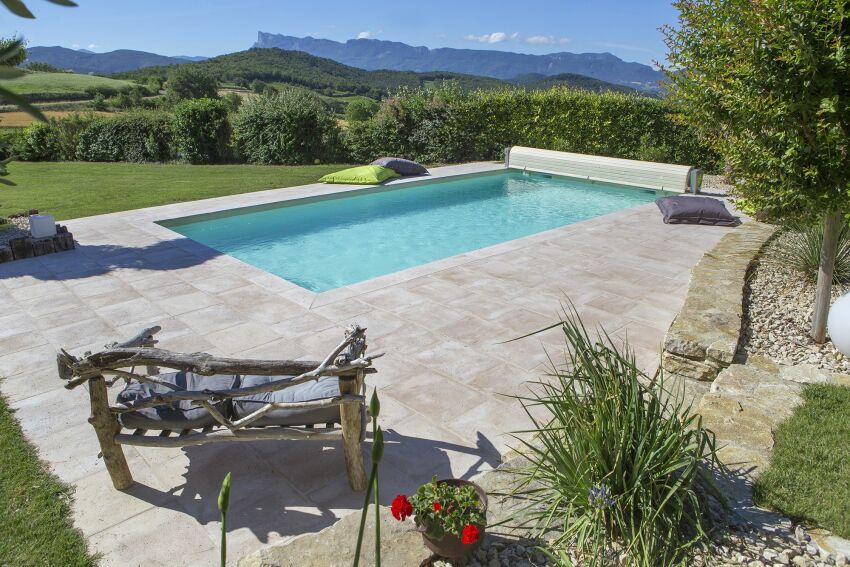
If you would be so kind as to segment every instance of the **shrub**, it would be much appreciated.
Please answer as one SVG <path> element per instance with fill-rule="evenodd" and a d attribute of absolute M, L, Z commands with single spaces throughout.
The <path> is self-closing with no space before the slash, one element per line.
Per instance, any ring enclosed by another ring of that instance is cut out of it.
<path fill-rule="evenodd" d="M 227 154 L 230 137 L 230 125 L 228 119 L 228 104 L 224 101 L 205 98 L 185 101 L 175 107 L 172 132 L 175 151 L 185 160 L 191 163 L 215 163 L 223 160 Z"/>
<path fill-rule="evenodd" d="M 218 98 L 218 87 L 216 79 L 209 73 L 203 69 L 191 64 L 176 65 L 168 74 L 166 85 L 166 96 L 173 101 L 203 98 Z"/>
<path fill-rule="evenodd" d="M 51 123 L 45 122 L 33 122 L 24 129 L 22 137 L 18 141 L 14 149 L 17 158 L 23 161 L 51 161 L 59 159 L 60 149 L 56 129 Z"/>
<path fill-rule="evenodd" d="M 51 73 L 61 73 L 66 72 L 48 63 L 42 62 L 34 61 L 26 64 L 26 69 L 31 71 Z"/>
<path fill-rule="evenodd" d="M 239 154 L 251 163 L 266 164 L 301 164 L 312 163 L 317 160 L 329 161 L 335 157 L 339 149 L 339 128 L 335 118 L 324 103 L 314 95 L 298 90 L 288 89 L 277 95 L 257 97 L 244 103 L 233 119 L 234 143 Z"/>
<path fill-rule="evenodd" d="M 800 273 L 809 281 L 813 283 L 817 281 L 824 234 L 824 228 L 822 222 L 814 225 L 803 225 L 799 224 L 791 225 L 785 234 L 779 237 L 783 239 L 783 245 L 777 249 L 777 254 L 770 261 L 786 266 Z M 837 284 L 850 282 L 850 225 L 844 224 L 839 232 L 837 252 L 833 274 L 833 283 Z"/>
<path fill-rule="evenodd" d="M 222 99 L 226 104 L 229 112 L 236 112 L 240 107 L 242 103 L 242 97 L 235 92 L 229 92 L 222 97 Z"/>
<path fill-rule="evenodd" d="M 69 161 L 77 159 L 77 149 L 80 136 L 98 117 L 92 113 L 84 114 L 74 113 L 63 118 L 52 122 L 55 129 L 59 148 L 59 159 Z"/>
<path fill-rule="evenodd" d="M 131 111 L 112 118 L 100 118 L 95 120 L 80 134 L 76 152 L 78 159 L 86 161 L 115 161 L 148 162 L 163 161 L 170 158 L 171 125 L 168 114 L 154 111 Z"/>
<path fill-rule="evenodd" d="M 104 111 L 107 109 L 107 105 L 105 97 L 100 93 L 96 93 L 92 100 L 92 108 L 97 111 Z"/>
<path fill-rule="evenodd" d="M 403 90 L 383 101 L 379 110 L 368 120 L 350 124 L 345 134 L 346 147 L 354 161 L 367 161 L 383 154 L 395 154 L 424 162 L 452 162 L 500 159 L 505 146 L 518 145 L 633 159 L 651 158 L 658 161 L 694 165 L 710 171 L 717 170 L 719 163 L 718 156 L 697 138 L 692 129 L 677 122 L 665 100 L 617 93 L 594 93 L 561 87 L 540 91 L 511 88 L 498 91 L 463 91 L 450 82 L 435 89 Z"/>
<path fill-rule="evenodd" d="M 19 128 L 0 128 L 0 161 L 6 160 L 15 156 L 23 138 L 25 129 Z"/>
<path fill-rule="evenodd" d="M 520 470 L 520 480 L 516 491 L 529 500 L 523 516 L 542 532 L 557 529 L 550 549 L 559 560 L 569 564 L 569 550 L 573 548 L 583 565 L 603 565 L 617 545 L 626 557 L 625 565 L 651 566 L 683 563 L 694 547 L 707 541 L 710 524 L 707 493 L 726 504 L 710 477 L 708 467 L 722 469 L 715 452 L 713 434 L 702 426 L 701 419 L 679 399 L 664 391 L 663 376 L 657 384 L 637 369 L 634 357 L 627 345 L 620 351 L 607 335 L 592 340 L 572 309 L 560 324 L 567 342 L 567 365 L 552 372 L 551 379 L 533 385 L 533 394 L 519 398 L 532 422 L 533 440 L 521 440 L 530 466 Z"/>
<path fill-rule="evenodd" d="M 348 122 L 361 122 L 369 119 L 376 114 L 380 106 L 376 101 L 370 99 L 360 98 L 348 103 L 345 108 L 345 117 Z"/>

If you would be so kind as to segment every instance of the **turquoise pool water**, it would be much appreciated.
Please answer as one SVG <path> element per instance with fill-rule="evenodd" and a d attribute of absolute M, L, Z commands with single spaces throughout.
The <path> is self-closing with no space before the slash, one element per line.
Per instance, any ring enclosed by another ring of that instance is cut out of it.
<path fill-rule="evenodd" d="M 178 233 L 315 292 L 322 292 L 441 259 L 639 205 L 652 202 L 659 194 L 654 191 L 596 183 L 568 178 L 507 171 L 441 180 L 410 186 L 387 187 L 329 198 L 311 199 L 177 219 L 159 223 Z"/>

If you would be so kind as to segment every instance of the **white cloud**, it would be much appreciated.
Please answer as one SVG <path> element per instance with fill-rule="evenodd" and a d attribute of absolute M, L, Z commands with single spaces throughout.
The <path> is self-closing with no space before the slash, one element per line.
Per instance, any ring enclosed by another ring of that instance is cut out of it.
<path fill-rule="evenodd" d="M 362 31 L 358 33 L 357 38 L 360 39 L 365 39 L 369 38 L 373 35 L 372 32 L 368 31 Z"/>
<path fill-rule="evenodd" d="M 571 39 L 566 37 L 559 37 L 551 36 L 536 35 L 525 38 L 524 41 L 529 44 L 540 45 L 567 44 L 571 42 Z"/>
<path fill-rule="evenodd" d="M 503 32 L 494 32 L 481 35 L 469 34 L 463 37 L 468 41 L 474 41 L 482 43 L 498 43 L 507 41 L 522 42 L 535 45 L 545 45 L 566 44 L 571 42 L 571 38 L 540 35 L 535 35 L 527 37 L 522 36 L 518 32 L 514 32 L 509 35 Z"/>
<path fill-rule="evenodd" d="M 100 46 L 96 44 L 92 43 L 87 46 L 87 49 L 92 50 L 99 48 Z"/>
<path fill-rule="evenodd" d="M 501 32 L 492 32 L 494 33 L 479 35 L 475 35 L 471 34 L 464 36 L 464 39 L 471 41 L 475 41 L 483 43 L 499 43 L 505 41 L 510 38 L 507 33 Z"/>
<path fill-rule="evenodd" d="M 72 44 L 72 49 L 79 49 L 80 47 L 80 45 L 75 43 L 76 44 Z"/>

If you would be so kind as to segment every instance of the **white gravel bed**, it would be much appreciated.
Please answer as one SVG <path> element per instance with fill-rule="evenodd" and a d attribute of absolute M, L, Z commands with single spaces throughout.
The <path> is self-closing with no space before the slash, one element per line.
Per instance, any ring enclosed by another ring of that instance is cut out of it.
<path fill-rule="evenodd" d="M 760 567 L 782 565 L 797 567 L 843 567 L 849 564 L 845 555 L 827 553 L 819 548 L 801 526 L 792 529 L 759 530 L 751 526 L 735 524 L 712 544 L 708 553 L 695 555 L 690 564 L 695 567 L 729 567 L 733 566 Z M 533 542 L 525 541 L 509 544 L 502 541 L 486 542 L 472 557 L 456 562 L 439 559 L 425 564 L 435 567 L 547 567 L 556 565 Z M 612 558 L 608 565 L 612 567 L 621 564 Z M 576 565 L 580 567 L 582 563 L 573 556 Z"/>
<path fill-rule="evenodd" d="M 772 251 L 783 245 L 783 236 L 780 235 L 767 245 L 757 266 L 753 269 L 745 299 L 745 319 L 740 352 L 748 355 L 761 354 L 783 364 L 813 364 L 833 372 L 850 373 L 850 359 L 837 351 L 830 341 L 819 346 L 809 336 L 811 318 L 816 288 L 795 271 L 772 261 Z M 833 289 L 833 301 L 849 290 L 850 286 L 835 285 Z"/>

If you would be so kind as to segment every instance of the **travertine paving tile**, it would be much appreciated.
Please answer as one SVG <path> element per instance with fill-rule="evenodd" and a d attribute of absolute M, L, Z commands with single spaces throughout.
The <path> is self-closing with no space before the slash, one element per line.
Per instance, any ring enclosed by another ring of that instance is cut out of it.
<path fill-rule="evenodd" d="M 182 237 L 154 223 L 158 220 L 358 188 L 315 184 L 72 220 L 67 223 L 80 244 L 74 251 L 0 265 L 0 390 L 9 398 L 28 437 L 59 476 L 77 486 L 75 518 L 106 565 L 209 565 L 217 562 L 218 514 L 214 503 L 223 474 L 234 472 L 230 538 L 232 556 L 323 527 L 362 506 L 362 495 L 349 490 L 340 448 L 304 443 L 240 443 L 181 449 L 124 448 L 138 484 L 122 494 L 111 489 L 88 418 L 88 396 L 84 387 L 68 392 L 55 374 L 55 352 L 60 347 L 80 353 L 133 335 L 144 327 L 160 324 L 159 347 L 246 357 L 318 359 L 339 343 L 345 326 L 355 321 L 367 327 L 371 351 L 388 353 L 374 364 L 380 373 L 367 377 L 369 393 L 376 386 L 382 397 L 382 421 L 387 441 L 382 477 L 382 500 L 387 501 L 435 475 L 468 477 L 496 465 L 511 439 L 504 434 L 528 424 L 521 406 L 506 396 L 524 394 L 551 364 L 563 359 L 563 336 L 558 328 L 512 342 L 503 342 L 554 323 L 570 299 L 591 333 L 602 328 L 616 341 L 628 336 L 640 365 L 653 373 L 659 362 L 657 346 L 684 299 L 692 265 L 726 232 L 723 228 L 664 226 L 654 205 L 639 207 L 438 261 L 318 295 Z M 435 168 L 433 177 L 498 168 L 493 163 Z"/>

